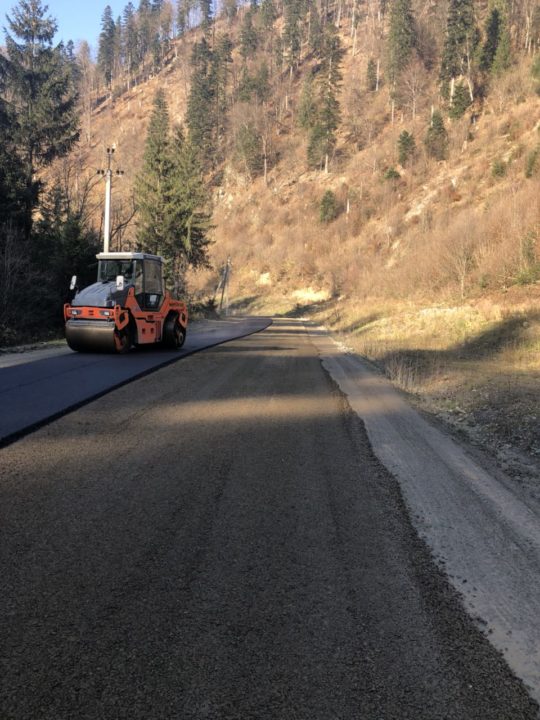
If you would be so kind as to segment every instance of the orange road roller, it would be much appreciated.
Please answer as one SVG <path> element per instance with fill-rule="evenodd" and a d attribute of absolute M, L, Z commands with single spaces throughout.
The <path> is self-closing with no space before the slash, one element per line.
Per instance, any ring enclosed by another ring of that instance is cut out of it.
<path fill-rule="evenodd" d="M 73 300 L 64 306 L 66 340 L 71 349 L 81 352 L 109 352 L 124 353 L 134 346 L 157 344 L 172 349 L 179 349 L 185 341 L 188 318 L 187 308 L 184 302 L 173 299 L 165 287 L 163 275 L 163 258 L 155 255 L 131 252 L 110 252 L 98 254 L 98 275 L 97 282 L 81 290 L 77 289 L 76 275 L 72 278 L 71 289 L 76 291 Z"/>

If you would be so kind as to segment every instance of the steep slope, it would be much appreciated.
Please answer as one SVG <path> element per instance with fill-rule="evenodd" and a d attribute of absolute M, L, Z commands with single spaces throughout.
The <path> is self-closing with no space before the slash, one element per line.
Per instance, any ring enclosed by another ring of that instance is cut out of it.
<path fill-rule="evenodd" d="M 474 106 L 459 120 L 444 119 L 449 135 L 448 159 L 438 162 L 429 156 L 423 144 L 434 102 L 439 102 L 436 69 L 415 68 L 414 108 L 406 98 L 393 110 L 388 87 L 383 84 L 379 93 L 366 89 L 366 67 L 373 54 L 373 33 L 368 15 L 351 36 L 352 18 L 341 18 L 342 79 L 339 97 L 341 115 L 336 147 L 327 171 L 310 169 L 306 156 L 307 136 L 298 123 L 304 81 L 321 67 L 306 44 L 294 73 L 272 68 L 270 52 L 264 48 L 244 63 L 236 47 L 229 73 L 227 132 L 208 177 L 213 184 L 215 263 L 220 264 L 230 254 L 235 267 L 236 291 L 247 294 L 276 286 L 288 293 L 293 287 L 311 285 L 330 294 L 393 296 L 462 296 L 536 279 L 538 212 L 536 158 L 540 141 L 539 128 L 540 103 L 530 72 L 531 59 L 523 59 L 502 77 L 493 80 L 483 104 Z M 117 216 L 126 215 L 134 178 L 140 167 L 146 129 L 156 88 L 165 89 L 173 123 L 185 123 L 191 72 L 189 57 L 202 32 L 194 30 L 175 42 L 169 61 L 158 75 L 122 94 L 115 93 L 95 107 L 89 130 L 75 153 L 79 174 L 90 178 L 103 163 L 105 147 L 116 145 L 116 160 L 125 173 L 114 189 Z M 238 137 L 240 129 L 260 125 L 262 114 L 268 124 L 269 170 L 265 179 L 240 156 Z M 271 63 L 271 97 L 257 109 L 237 97 L 243 71 L 255 72 L 262 62 Z M 398 138 L 404 130 L 414 137 L 417 150 L 404 168 L 398 165 Z M 335 193 L 337 218 L 328 224 L 320 221 L 320 200 L 327 189 Z M 237 44 L 245 8 L 234 22 L 216 21 L 215 37 L 228 33 Z M 128 245 L 133 239 L 133 223 L 116 241 Z M 281 18 L 276 23 L 276 38 L 280 30 Z"/>

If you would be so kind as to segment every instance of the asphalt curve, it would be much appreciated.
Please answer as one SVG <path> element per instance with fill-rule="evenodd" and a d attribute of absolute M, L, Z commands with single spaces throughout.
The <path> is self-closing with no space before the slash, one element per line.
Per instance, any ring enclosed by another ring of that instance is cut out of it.
<path fill-rule="evenodd" d="M 33 359 L 40 353 L 27 353 L 20 355 L 4 355 L 0 360 L 0 447 L 20 437 L 28 432 L 78 406 L 123 384 L 193 353 L 214 345 L 258 331 L 268 326 L 270 319 L 251 317 L 217 321 L 199 321 L 189 325 L 186 342 L 179 352 L 150 346 L 122 355 L 72 352 L 67 346 L 38 360 Z"/>
<path fill-rule="evenodd" d="M 207 350 L 122 387 L 40 429 L 1 451 L 0 512 L 0 611 L 4 622 L 0 648 L 1 720 L 95 718 L 111 719 L 320 720 L 515 720 L 537 718 L 537 707 L 500 657 L 465 614 L 458 599 L 411 526 L 397 484 L 372 454 L 363 426 L 322 368 L 313 344 L 298 325 L 280 320 L 262 333 Z"/>

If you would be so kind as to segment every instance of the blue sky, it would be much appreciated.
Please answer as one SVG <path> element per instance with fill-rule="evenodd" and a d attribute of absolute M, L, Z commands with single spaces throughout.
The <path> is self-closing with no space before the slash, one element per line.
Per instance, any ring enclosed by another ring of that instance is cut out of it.
<path fill-rule="evenodd" d="M 71 39 L 75 42 L 86 39 L 95 50 L 100 30 L 101 16 L 107 4 L 111 6 L 115 18 L 121 15 L 128 0 L 103 0 L 103 2 L 97 3 L 86 0 L 43 0 L 43 5 L 48 5 L 48 14 L 56 19 L 58 26 L 57 40 L 67 41 Z M 0 26 L 2 30 L 0 38 L 0 45 L 4 44 L 4 37 L 3 28 L 7 26 L 6 14 L 10 14 L 12 9 L 18 4 L 16 0 L 0 0 Z M 137 6 L 139 2 L 133 2 Z"/>

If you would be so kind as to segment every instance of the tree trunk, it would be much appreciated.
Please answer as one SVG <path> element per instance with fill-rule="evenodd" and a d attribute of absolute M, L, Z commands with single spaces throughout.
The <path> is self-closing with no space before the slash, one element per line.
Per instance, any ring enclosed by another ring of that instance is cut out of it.
<path fill-rule="evenodd" d="M 467 84 L 468 86 L 471 103 L 474 102 L 474 90 L 472 82 L 469 76 L 467 79 Z"/>
<path fill-rule="evenodd" d="M 263 172 L 264 182 L 267 186 L 267 172 L 268 168 L 267 157 L 267 140 L 266 136 L 263 136 L 262 140 L 263 162 Z"/>

